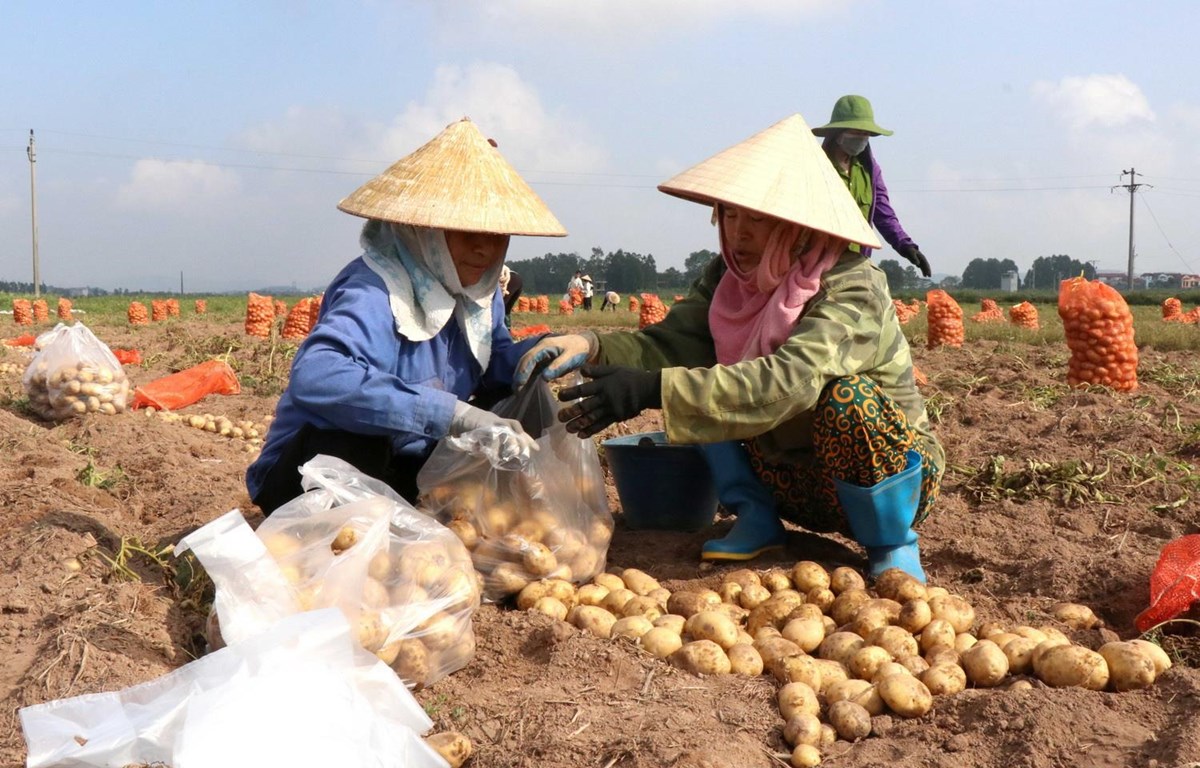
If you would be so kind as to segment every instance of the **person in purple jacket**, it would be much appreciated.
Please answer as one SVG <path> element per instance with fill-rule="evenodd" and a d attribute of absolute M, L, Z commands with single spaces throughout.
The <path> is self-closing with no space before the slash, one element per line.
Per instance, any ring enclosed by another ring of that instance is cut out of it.
<path fill-rule="evenodd" d="M 511 235 L 565 236 L 566 230 L 475 125 L 464 118 L 338 203 L 341 210 L 367 219 L 360 238 L 364 253 L 344 267 L 325 291 L 318 321 L 295 355 L 287 387 L 281 396 L 261 454 L 246 472 L 249 497 L 267 514 L 302 493 L 298 468 L 317 454 L 332 455 L 385 482 L 411 502 L 416 499 L 416 475 L 441 437 L 494 426 L 516 451 L 537 447 L 516 421 L 495 416 L 485 407 L 511 391 L 515 365 L 540 337 L 514 342 L 505 324 L 505 309 L 499 279 Z"/>
<path fill-rule="evenodd" d="M 893 131 L 885 129 L 875 123 L 872 106 L 866 98 L 858 95 L 844 95 L 835 103 L 829 123 L 812 129 L 812 133 L 824 139 L 822 147 L 847 186 L 866 219 L 899 254 L 916 266 L 924 277 L 931 278 L 931 269 L 928 261 L 917 245 L 902 227 L 891 205 L 880 167 L 873 155 L 868 141 L 871 136 L 891 136 Z M 862 255 L 869 257 L 872 249 L 862 246 Z"/>

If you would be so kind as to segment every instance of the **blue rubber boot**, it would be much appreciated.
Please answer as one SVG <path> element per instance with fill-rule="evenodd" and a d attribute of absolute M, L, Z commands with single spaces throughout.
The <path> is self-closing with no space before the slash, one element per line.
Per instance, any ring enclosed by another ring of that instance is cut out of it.
<path fill-rule="evenodd" d="M 918 451 L 910 450 L 907 454 L 907 464 L 904 470 L 870 487 L 862 487 L 834 479 L 838 498 L 856 541 L 866 548 L 871 578 L 876 578 L 889 568 L 899 568 L 925 583 L 926 578 L 920 563 L 918 536 L 912 527 L 921 498 L 922 472 L 922 458 Z"/>
<path fill-rule="evenodd" d="M 702 560 L 750 560 L 771 549 L 782 549 L 786 541 L 785 529 L 779 518 L 771 493 L 754 472 L 746 449 L 740 442 L 727 441 L 700 446 L 709 465 L 720 504 L 729 512 L 737 516 L 734 526 L 724 538 L 707 541 L 702 548 Z"/>

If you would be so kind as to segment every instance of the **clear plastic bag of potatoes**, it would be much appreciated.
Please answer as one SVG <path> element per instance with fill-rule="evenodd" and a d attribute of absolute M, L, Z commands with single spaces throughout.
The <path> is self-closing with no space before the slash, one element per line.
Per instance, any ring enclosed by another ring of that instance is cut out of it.
<path fill-rule="evenodd" d="M 101 341 L 83 324 L 67 325 L 60 323 L 55 328 L 40 335 L 35 342 L 36 353 L 23 377 L 23 386 L 29 398 L 31 409 L 43 419 L 59 421 L 89 413 L 112 415 L 124 412 L 127 406 L 129 383 L 123 368 L 107 345 Z"/>
<path fill-rule="evenodd" d="M 516 593 L 531 581 L 553 578 L 582 583 L 604 570 L 613 524 L 604 489 L 603 477 L 594 441 L 571 435 L 557 419 L 558 404 L 545 381 L 536 375 L 522 392 L 499 403 L 494 410 L 505 417 L 517 419 L 537 441 L 539 450 L 518 460 L 500 450 L 504 444 L 492 427 L 442 439 L 418 475 L 419 507 L 432 513 L 460 538 L 471 553 L 477 570 L 484 576 L 484 597 L 497 601 Z"/>
<path fill-rule="evenodd" d="M 408 687 L 424 687 L 467 665 L 474 655 L 475 641 L 471 620 L 480 600 L 480 585 L 469 554 L 458 538 L 439 523 L 414 508 L 383 483 L 365 475 L 340 459 L 319 455 L 301 467 L 305 493 L 276 510 L 256 531 L 257 539 L 282 575 L 281 582 L 294 600 L 292 611 L 337 607 L 350 619 L 360 644 L 393 668 Z M 282 604 L 259 577 L 247 585 L 253 547 L 240 547 L 234 554 L 235 541 L 217 520 L 180 543 L 194 551 L 217 585 L 216 618 L 224 639 L 236 642 L 249 624 L 262 623 L 261 613 L 277 614 Z M 224 588 L 238 592 L 236 596 L 222 594 Z M 210 637 L 210 646 L 218 646 L 219 639 Z"/>

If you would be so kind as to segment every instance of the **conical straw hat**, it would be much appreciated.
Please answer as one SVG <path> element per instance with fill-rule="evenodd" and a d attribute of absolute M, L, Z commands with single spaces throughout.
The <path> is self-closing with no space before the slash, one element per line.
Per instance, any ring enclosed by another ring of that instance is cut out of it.
<path fill-rule="evenodd" d="M 366 218 L 434 228 L 513 235 L 565 236 L 567 232 L 538 196 L 468 118 L 463 119 L 449 126 L 436 137 L 356 190 L 337 205 L 341 211 Z"/>
<path fill-rule="evenodd" d="M 881 244 L 829 159 L 821 149 L 801 115 L 795 114 L 679 174 L 658 186 L 659 190 L 684 199 L 704 204 L 727 203 L 793 222 L 869 247 L 878 248 Z"/>

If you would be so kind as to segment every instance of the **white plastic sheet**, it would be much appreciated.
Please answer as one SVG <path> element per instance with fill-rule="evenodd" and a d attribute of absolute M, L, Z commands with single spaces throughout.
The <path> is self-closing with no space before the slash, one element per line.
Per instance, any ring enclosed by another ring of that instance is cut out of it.
<path fill-rule="evenodd" d="M 220 765 L 285 765 L 291 768 L 327 768 L 334 765 L 379 768 L 445 768 L 446 762 L 419 738 L 433 724 L 395 673 L 356 643 L 345 615 L 333 608 L 291 615 L 263 633 L 213 653 L 156 680 L 117 692 L 90 694 L 25 708 L 18 712 L 28 747 L 27 768 L 89 768 L 160 762 L 176 768 L 209 768 Z"/>

